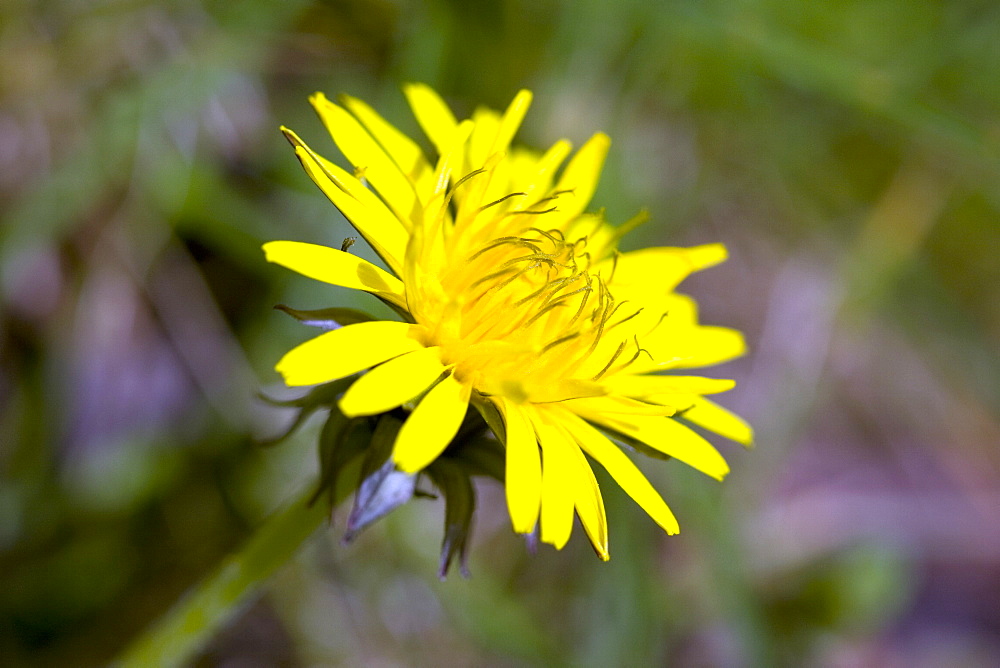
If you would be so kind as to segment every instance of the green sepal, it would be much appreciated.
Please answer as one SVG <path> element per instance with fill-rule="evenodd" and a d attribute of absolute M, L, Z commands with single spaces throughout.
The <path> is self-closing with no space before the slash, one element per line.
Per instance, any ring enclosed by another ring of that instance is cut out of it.
<path fill-rule="evenodd" d="M 314 310 L 297 310 L 283 304 L 279 304 L 273 307 L 291 316 L 303 324 L 329 330 L 353 324 L 375 320 L 373 316 L 355 309 L 334 307 Z"/>
<path fill-rule="evenodd" d="M 505 481 L 505 451 L 499 441 L 491 435 L 482 434 L 465 441 L 453 449 L 448 451 L 448 457 L 454 460 L 469 471 L 471 475 L 487 476 L 501 482 Z"/>
<path fill-rule="evenodd" d="M 454 460 L 449 458 L 439 458 L 426 470 L 430 478 L 442 493 L 445 499 L 445 525 L 438 578 L 445 579 L 452 563 L 457 555 L 460 573 L 467 578 L 471 576 L 467 564 L 468 548 L 475 508 L 475 494 L 469 472 Z"/>
<path fill-rule="evenodd" d="M 499 442 L 506 443 L 505 423 L 501 414 L 494 403 L 487 398 L 477 395 L 477 400 L 471 401 Z"/>
<path fill-rule="evenodd" d="M 321 408 L 334 407 L 337 399 L 355 381 L 353 376 L 317 386 L 305 395 L 296 399 L 286 400 L 276 400 L 262 393 L 258 394 L 260 399 L 274 406 L 282 407 L 299 408 L 299 412 L 289 427 L 282 433 L 276 437 L 260 440 L 259 444 L 265 446 L 272 446 L 287 438 L 293 433 L 314 413 Z"/>
<path fill-rule="evenodd" d="M 488 425 L 491 420 L 503 434 L 503 423 L 499 413 L 491 403 L 477 411 L 468 411 L 457 434 L 442 456 L 456 461 L 469 471 L 471 475 L 487 476 L 503 481 L 504 477 L 505 455 L 503 447 L 497 438 L 489 433 L 494 429 Z"/>
<path fill-rule="evenodd" d="M 336 486 L 343 470 L 358 456 L 365 451 L 371 438 L 371 430 L 366 419 L 348 419 L 335 404 L 330 409 L 330 413 L 319 435 L 319 443 L 320 479 L 315 492 L 309 501 L 310 505 L 316 502 L 325 492 L 331 512 L 338 497 Z"/>

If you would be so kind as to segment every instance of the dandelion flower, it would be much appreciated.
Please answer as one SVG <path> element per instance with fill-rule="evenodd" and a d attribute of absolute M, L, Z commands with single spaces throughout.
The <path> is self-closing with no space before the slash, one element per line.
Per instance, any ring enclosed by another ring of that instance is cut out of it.
<path fill-rule="evenodd" d="M 727 252 L 720 243 L 689 248 L 660 247 L 619 254 L 616 241 L 642 217 L 615 229 L 598 213 L 586 213 L 611 141 L 598 132 L 573 155 L 568 141 L 558 141 L 542 154 L 510 144 L 531 102 L 531 92 L 520 91 L 503 114 L 482 108 L 460 123 L 439 96 L 427 86 L 414 83 L 404 90 L 417 120 L 436 151 L 436 161 L 361 100 L 344 96 L 337 105 L 318 93 L 310 100 L 352 169 L 344 169 L 320 156 L 293 132 L 283 128 L 306 172 L 384 261 L 387 271 L 341 249 L 291 241 L 265 243 L 266 259 L 322 282 L 369 292 L 393 308 L 401 319 L 355 322 L 317 336 L 288 352 L 276 366 L 288 385 L 305 386 L 360 375 L 338 401 L 346 416 L 376 415 L 403 406 L 413 406 L 395 441 L 391 457 L 399 471 L 415 474 L 437 460 L 455 436 L 470 406 L 478 409 L 506 449 L 505 495 L 514 532 L 539 534 L 542 541 L 561 549 L 570 537 L 576 514 L 599 557 L 608 559 L 608 531 L 603 501 L 590 461 L 596 461 L 670 535 L 678 531 L 677 521 L 665 502 L 620 446 L 675 458 L 718 480 L 729 468 L 714 446 L 686 425 L 695 425 L 748 445 L 753 435 L 744 421 L 704 397 L 733 387 L 733 381 L 683 374 L 682 370 L 720 363 L 744 353 L 744 340 L 736 330 L 699 324 L 695 301 L 673 290 L 690 273 L 724 261 Z"/>

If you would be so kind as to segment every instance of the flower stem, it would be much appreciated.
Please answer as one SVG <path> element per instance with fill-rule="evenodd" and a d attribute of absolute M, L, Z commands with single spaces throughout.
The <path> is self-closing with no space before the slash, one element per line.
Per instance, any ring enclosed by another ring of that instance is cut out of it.
<path fill-rule="evenodd" d="M 176 603 L 165 615 L 128 646 L 113 664 L 125 668 L 154 666 L 163 667 L 186 665 L 207 643 L 210 639 L 251 602 L 269 578 L 288 561 L 329 515 L 328 504 L 321 502 L 307 504 L 314 491 L 310 489 L 269 519 L 243 547 L 240 551 L 226 558 L 217 570 Z M 337 503 L 352 490 L 349 486 L 341 484 Z"/>

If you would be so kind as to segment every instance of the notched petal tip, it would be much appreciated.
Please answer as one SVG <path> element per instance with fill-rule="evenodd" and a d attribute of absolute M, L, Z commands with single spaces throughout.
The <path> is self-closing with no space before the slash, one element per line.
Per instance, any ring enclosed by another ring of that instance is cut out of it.
<path fill-rule="evenodd" d="M 532 521 L 530 525 L 524 524 L 513 524 L 512 529 L 514 533 L 526 536 L 527 537 L 535 533 L 537 528 L 537 521 Z"/>
<path fill-rule="evenodd" d="M 417 94 L 426 94 L 438 98 L 440 97 L 433 87 L 425 83 L 417 81 L 411 81 L 409 82 L 405 82 L 401 85 L 404 95 Z"/>
<path fill-rule="evenodd" d="M 325 93 L 321 91 L 317 91 L 310 95 L 308 99 L 311 105 L 315 108 L 324 105 L 332 104 L 325 94 Z"/>
<path fill-rule="evenodd" d="M 755 433 L 752 427 L 744 420 L 741 419 L 743 430 L 730 434 L 722 434 L 725 436 L 737 442 L 747 450 L 752 450 L 756 448 Z"/>
<path fill-rule="evenodd" d="M 306 386 L 315 384 L 322 381 L 316 381 L 310 378 L 300 376 L 297 368 L 284 363 L 284 359 L 274 366 L 274 370 L 281 376 L 283 381 L 287 386 L 292 387 Z"/>

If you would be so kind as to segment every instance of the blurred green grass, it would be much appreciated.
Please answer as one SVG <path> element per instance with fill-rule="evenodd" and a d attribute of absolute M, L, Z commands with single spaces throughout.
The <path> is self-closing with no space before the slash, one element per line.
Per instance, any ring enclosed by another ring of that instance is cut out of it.
<path fill-rule="evenodd" d="M 308 432 L 278 449 L 261 450 L 253 439 L 278 432 L 287 417 L 252 399 L 257 388 L 280 391 L 272 363 L 306 333 L 270 306 L 369 305 L 265 265 L 258 244 L 282 237 L 335 245 L 351 230 L 301 173 L 276 126 L 286 124 L 334 156 L 305 99 L 315 90 L 360 96 L 417 137 L 398 85 L 411 79 L 431 83 L 465 114 L 481 103 L 502 108 L 522 85 L 537 93 L 520 140 L 538 146 L 604 129 L 615 141 L 596 201 L 618 222 L 649 206 L 654 220 L 625 239 L 627 247 L 724 241 L 732 260 L 689 282 L 707 321 L 743 328 L 754 351 L 720 371 L 741 383 L 725 400 L 758 426 L 758 450 L 746 454 L 722 445 L 735 471 L 721 487 L 673 464 L 644 467 L 682 519 L 683 534 L 669 540 L 613 489 L 608 489 L 612 561 L 601 565 L 577 537 L 563 552 L 528 556 L 507 527 L 500 491 L 484 489 L 469 581 L 435 582 L 440 504 L 411 504 L 348 547 L 338 545 L 336 528 L 310 545 L 257 603 L 208 649 L 201 662 L 536 665 L 787 665 L 897 661 L 906 665 L 990 665 L 1000 661 L 1000 618 L 988 601 L 1000 593 L 1000 536 L 991 521 L 1000 489 L 1000 262 L 1000 8 L 987 1 L 704 2 L 386 1 L 220 3 L 131 0 L 98 4 L 7 2 L 0 9 L 0 656 L 13 665 L 103 663 L 250 534 L 265 515 L 309 480 L 315 466 Z"/>

